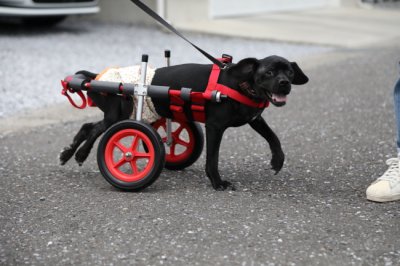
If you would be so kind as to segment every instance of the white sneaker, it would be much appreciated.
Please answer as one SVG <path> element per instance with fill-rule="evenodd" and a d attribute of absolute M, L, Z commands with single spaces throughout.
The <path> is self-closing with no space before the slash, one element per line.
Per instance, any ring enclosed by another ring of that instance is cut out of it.
<path fill-rule="evenodd" d="M 391 158 L 386 161 L 386 163 L 389 167 L 387 171 L 367 188 L 366 193 L 367 199 L 372 201 L 379 202 L 385 202 L 389 201 L 400 200 L 400 179 L 399 162 L 399 158 Z"/>

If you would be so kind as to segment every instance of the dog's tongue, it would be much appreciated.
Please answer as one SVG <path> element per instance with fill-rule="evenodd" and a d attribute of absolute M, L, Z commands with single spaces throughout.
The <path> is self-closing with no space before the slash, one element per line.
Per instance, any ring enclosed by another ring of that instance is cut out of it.
<path fill-rule="evenodd" d="M 278 102 L 285 102 L 287 101 L 287 97 L 286 95 L 282 95 L 272 94 L 272 97 L 273 101 Z"/>

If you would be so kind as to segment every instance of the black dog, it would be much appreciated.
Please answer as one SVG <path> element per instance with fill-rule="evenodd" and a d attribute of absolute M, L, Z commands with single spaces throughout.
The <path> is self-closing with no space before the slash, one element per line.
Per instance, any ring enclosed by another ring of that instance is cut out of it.
<path fill-rule="evenodd" d="M 218 82 L 235 90 L 258 102 L 270 101 L 274 106 L 283 106 L 286 102 L 286 98 L 291 90 L 291 84 L 300 85 L 309 82 L 307 77 L 295 62 L 291 62 L 279 56 L 271 56 L 260 60 L 253 58 L 246 58 L 222 71 Z M 219 190 L 224 190 L 229 187 L 234 188 L 230 182 L 222 180 L 218 171 L 218 161 L 220 145 L 224 131 L 230 127 L 237 127 L 249 123 L 252 128 L 268 141 L 272 154 L 271 165 L 277 174 L 282 168 L 284 161 L 284 156 L 279 139 L 261 116 L 263 109 L 255 108 L 245 105 L 228 98 L 220 103 L 207 102 L 205 111 L 206 115 L 206 144 L 207 148 L 206 161 L 206 173 L 211 182 L 214 189 Z M 129 118 L 132 112 L 133 104 L 132 99 L 115 95 L 104 95 L 88 91 L 89 96 L 104 113 L 104 119 L 96 123 L 90 123 L 84 124 L 75 137 L 72 144 L 61 152 L 60 157 L 61 164 L 65 164 L 73 155 L 79 146 L 86 141 L 75 154 L 76 161 L 81 165 L 86 159 L 96 139 L 109 127 L 119 121 Z M 212 65 L 190 64 L 185 64 L 157 69 L 151 85 L 169 86 L 175 89 L 184 87 L 190 88 L 194 91 L 204 91 L 207 85 Z M 155 107 L 158 113 L 164 108 L 155 102 Z M 85 74 L 94 78 L 95 74 L 85 72 Z"/>

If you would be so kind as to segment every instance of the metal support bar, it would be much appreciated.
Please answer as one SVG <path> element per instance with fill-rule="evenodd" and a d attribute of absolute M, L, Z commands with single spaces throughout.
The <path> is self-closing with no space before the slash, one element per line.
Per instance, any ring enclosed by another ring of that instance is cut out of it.
<path fill-rule="evenodd" d="M 172 122 L 170 118 L 167 118 L 166 121 L 166 129 L 167 139 L 166 144 L 169 146 L 171 146 L 173 141 L 172 138 Z M 170 63 L 171 51 L 169 50 L 165 50 L 164 56 L 165 54 L 166 64 L 168 68 L 170 65 Z"/>
<path fill-rule="evenodd" d="M 146 74 L 147 71 L 148 55 L 143 54 L 145 55 L 142 55 L 141 74 L 141 84 L 138 84 L 137 90 L 136 88 L 135 91 L 135 95 L 137 96 L 138 102 L 136 113 L 136 119 L 137 121 L 141 121 L 143 109 L 143 106 L 144 98 L 147 94 Z"/>

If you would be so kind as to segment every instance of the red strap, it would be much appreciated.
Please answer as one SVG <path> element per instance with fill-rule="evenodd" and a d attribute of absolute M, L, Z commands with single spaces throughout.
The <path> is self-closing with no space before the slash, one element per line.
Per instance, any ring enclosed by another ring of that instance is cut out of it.
<path fill-rule="evenodd" d="M 220 72 L 220 68 L 216 65 L 214 64 L 212 67 L 212 69 L 209 78 L 208 84 L 205 92 L 207 96 L 211 97 L 211 92 L 214 90 L 216 90 L 216 85 L 218 84 L 218 80 Z"/>
<path fill-rule="evenodd" d="M 269 102 L 268 101 L 264 102 L 257 102 L 242 94 L 237 91 L 226 86 L 218 83 L 218 80 L 221 69 L 216 65 L 213 65 L 210 75 L 207 87 L 205 92 L 205 96 L 210 99 L 212 91 L 216 90 L 227 96 L 232 99 L 245 105 L 256 108 L 265 108 L 269 106 Z"/>
<path fill-rule="evenodd" d="M 256 108 L 264 108 L 268 107 L 269 103 L 268 101 L 264 102 L 257 102 L 243 95 L 237 91 L 230 88 L 221 84 L 217 84 L 216 86 L 216 90 L 221 92 L 222 94 L 226 95 L 230 98 L 245 105 Z"/>
<path fill-rule="evenodd" d="M 66 96 L 71 104 L 72 105 L 76 108 L 80 109 L 84 109 L 85 108 L 87 103 L 86 102 L 86 98 L 83 93 L 82 91 L 76 91 L 76 92 L 80 97 L 82 100 L 82 104 L 78 106 L 71 97 L 68 93 L 68 91 L 72 93 L 75 93 L 75 91 L 74 91 L 69 88 L 68 87 L 68 82 L 62 80 L 61 82 L 63 87 L 62 94 L 62 95 Z"/>

